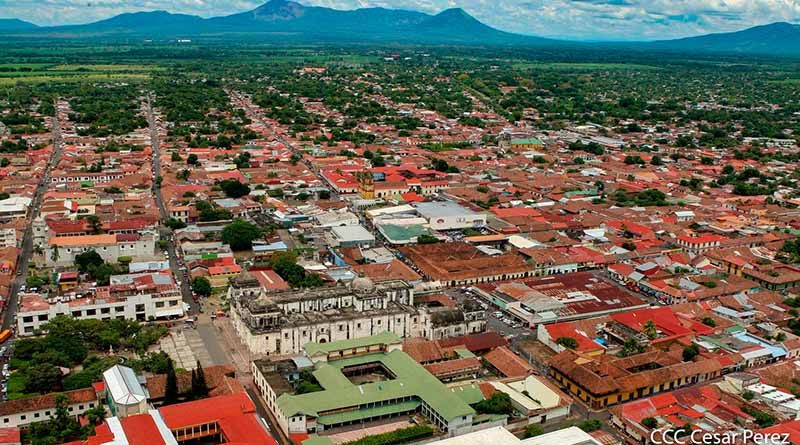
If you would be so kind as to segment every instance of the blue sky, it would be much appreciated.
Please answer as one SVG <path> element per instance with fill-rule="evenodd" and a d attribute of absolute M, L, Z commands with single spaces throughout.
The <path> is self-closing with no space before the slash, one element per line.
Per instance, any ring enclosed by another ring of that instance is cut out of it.
<path fill-rule="evenodd" d="M 800 22 L 800 0 L 299 0 L 302 4 L 326 6 L 341 9 L 375 6 L 418 10 L 431 13 L 453 7 L 461 7 L 484 22 L 501 29 L 520 33 L 563 38 L 605 40 L 661 39 L 738 30 L 751 26 L 779 21 Z M 46 0 L 0 0 L 0 17 L 16 17 L 42 25 L 84 23 L 131 11 L 164 10 L 198 15 L 206 17 L 245 11 L 259 5 L 267 0 Z"/>

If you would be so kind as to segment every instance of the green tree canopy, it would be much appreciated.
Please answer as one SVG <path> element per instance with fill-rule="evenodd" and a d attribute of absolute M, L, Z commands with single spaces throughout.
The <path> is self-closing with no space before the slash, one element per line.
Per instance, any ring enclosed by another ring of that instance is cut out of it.
<path fill-rule="evenodd" d="M 252 247 L 252 242 L 262 236 L 262 230 L 255 225 L 241 219 L 237 219 L 223 229 L 222 234 L 222 241 L 230 246 L 232 250 L 239 251 L 250 250 Z"/>

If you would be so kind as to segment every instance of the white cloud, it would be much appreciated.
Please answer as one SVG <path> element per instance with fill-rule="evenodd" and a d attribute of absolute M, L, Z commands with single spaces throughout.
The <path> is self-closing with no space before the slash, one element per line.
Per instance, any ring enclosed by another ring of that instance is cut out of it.
<path fill-rule="evenodd" d="M 672 38 L 714 32 L 725 32 L 777 21 L 800 21 L 800 1 L 796 0 L 300 0 L 305 4 L 347 9 L 372 6 L 411 9 L 432 13 L 451 7 L 461 7 L 488 24 L 509 31 L 546 36 L 585 39 L 610 39 L 619 40 Z M 160 9 L 209 17 L 248 10 L 262 3 L 257 0 L 80 0 L 0 0 L 0 16 L 21 18 L 40 24 L 83 23 L 112 16 L 122 12 Z"/>

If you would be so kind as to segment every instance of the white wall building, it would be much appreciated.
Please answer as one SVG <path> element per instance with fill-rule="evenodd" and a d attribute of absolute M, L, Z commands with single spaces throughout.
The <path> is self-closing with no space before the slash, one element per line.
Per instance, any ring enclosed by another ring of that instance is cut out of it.
<path fill-rule="evenodd" d="M 428 221 L 429 227 L 434 230 L 453 230 L 482 227 L 487 224 L 486 216 L 472 211 L 460 205 L 450 201 L 437 201 L 433 202 L 422 202 L 414 204 L 417 213 Z"/>
<path fill-rule="evenodd" d="M 90 250 L 94 250 L 106 261 L 110 263 L 116 263 L 119 257 L 125 256 L 134 258 L 151 259 L 155 254 L 155 248 L 159 237 L 154 232 L 146 231 L 141 234 L 107 234 L 59 237 L 51 237 L 48 242 L 49 246 L 44 256 L 48 265 L 65 266 L 74 264 L 75 256 Z"/>
<path fill-rule="evenodd" d="M 0 403 L 0 427 L 7 428 L 26 426 L 36 422 L 46 421 L 56 417 L 56 394 L 48 394 L 39 396 Z M 76 417 L 99 405 L 95 392 L 91 387 L 72 391 L 63 392 L 67 397 L 67 410 L 70 415 Z"/>

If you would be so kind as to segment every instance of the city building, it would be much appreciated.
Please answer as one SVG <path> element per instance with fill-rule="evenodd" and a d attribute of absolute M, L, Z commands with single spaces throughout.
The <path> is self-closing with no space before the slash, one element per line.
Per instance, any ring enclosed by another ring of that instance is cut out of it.
<path fill-rule="evenodd" d="M 159 237 L 153 232 L 146 232 L 141 234 L 108 234 L 73 236 L 51 237 L 48 242 L 49 247 L 45 256 L 48 265 L 57 266 L 68 266 L 74 264 L 76 255 L 92 250 L 99 254 L 104 261 L 111 263 L 116 263 L 120 257 L 131 257 L 135 259 L 152 259 L 156 253 L 155 248 Z"/>
<path fill-rule="evenodd" d="M 388 330 L 401 338 L 412 337 L 436 338 L 484 331 L 486 321 L 483 312 L 476 313 L 466 308 L 449 309 L 445 315 L 442 311 L 415 306 L 413 286 L 402 280 L 387 280 L 376 283 L 365 277 L 357 278 L 347 285 L 303 290 L 267 290 L 249 272 L 232 279 L 228 293 L 231 304 L 231 319 L 240 340 L 256 355 L 283 355 L 300 353 L 306 343 L 358 339 Z"/>
<path fill-rule="evenodd" d="M 385 333 L 379 335 L 353 340 L 337 341 L 326 343 L 310 343 L 305 347 L 309 357 L 314 364 L 312 374 L 322 387 L 321 391 L 294 395 L 283 374 L 268 362 L 258 361 L 253 363 L 254 380 L 269 408 L 277 418 L 279 426 L 287 435 L 299 433 L 316 433 L 351 425 L 419 412 L 448 437 L 471 432 L 475 412 L 469 405 L 483 399 L 482 393 L 478 389 L 448 388 L 400 349 L 397 338 Z M 359 384 L 359 376 L 371 373 L 382 373 L 386 378 Z"/>
<path fill-rule="evenodd" d="M 100 320 L 123 319 L 142 321 L 179 318 L 186 314 L 180 291 L 169 271 L 160 273 L 146 273 L 112 276 L 110 285 L 106 287 L 73 289 L 60 295 L 45 297 L 41 294 L 29 293 L 20 295 L 19 309 L 16 315 L 17 331 L 19 335 L 32 335 L 51 319 L 59 315 L 67 315 L 77 319 L 96 319 Z"/>
<path fill-rule="evenodd" d="M 418 214 L 428 221 L 428 227 L 433 230 L 445 231 L 450 230 L 458 230 L 468 228 L 479 228 L 485 226 L 487 222 L 486 216 L 475 212 L 464 207 L 452 201 L 434 201 L 432 202 L 424 202 L 414 203 L 413 206 Z"/>
<path fill-rule="evenodd" d="M 0 424 L 3 428 L 24 427 L 36 422 L 46 421 L 56 417 L 56 393 L 39 396 L 0 402 Z M 69 414 L 76 417 L 99 405 L 95 391 L 91 388 L 62 392 L 67 398 L 67 409 Z"/>

